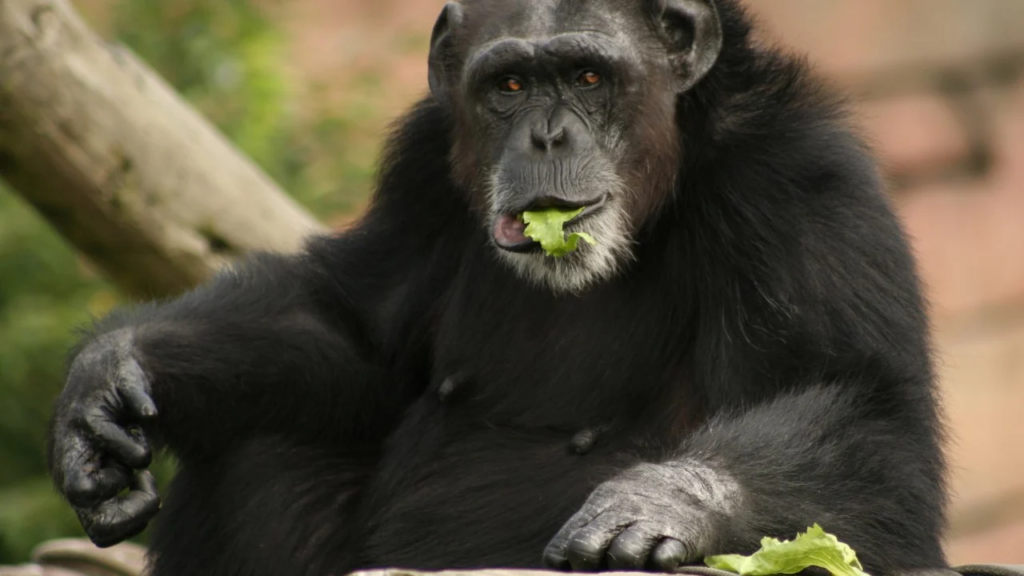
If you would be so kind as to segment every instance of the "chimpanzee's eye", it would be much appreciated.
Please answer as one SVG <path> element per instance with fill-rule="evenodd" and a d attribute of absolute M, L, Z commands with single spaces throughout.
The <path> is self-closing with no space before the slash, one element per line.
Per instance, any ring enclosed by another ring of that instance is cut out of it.
<path fill-rule="evenodd" d="M 576 80 L 577 86 L 585 88 L 594 87 L 600 84 L 602 79 L 600 74 L 592 70 L 586 70 L 579 75 Z"/>
<path fill-rule="evenodd" d="M 523 83 L 514 77 L 506 77 L 499 81 L 498 89 L 502 92 L 511 94 L 521 92 L 524 88 Z"/>

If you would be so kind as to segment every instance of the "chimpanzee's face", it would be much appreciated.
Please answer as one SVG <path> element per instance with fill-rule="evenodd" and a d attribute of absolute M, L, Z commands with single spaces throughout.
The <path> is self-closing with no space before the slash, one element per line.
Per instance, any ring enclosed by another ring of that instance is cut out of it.
<path fill-rule="evenodd" d="M 456 179 L 472 192 L 499 254 L 523 276 L 560 292 L 577 291 L 613 275 L 630 256 L 633 232 L 670 196 L 679 164 L 678 134 L 674 114 L 678 92 L 692 85 L 692 78 L 682 76 L 673 55 L 673 42 L 684 45 L 686 54 L 695 49 L 693 22 L 673 22 L 680 30 L 670 29 L 664 6 L 656 0 L 625 2 L 610 0 L 478 0 L 449 6 L 435 29 L 430 81 L 436 96 L 449 105 L 456 124 L 453 165 Z M 524 213 L 549 208 L 580 213 L 565 224 L 565 233 L 584 232 L 595 240 L 593 245 L 580 241 L 576 250 L 558 258 L 549 255 L 525 232 Z"/>

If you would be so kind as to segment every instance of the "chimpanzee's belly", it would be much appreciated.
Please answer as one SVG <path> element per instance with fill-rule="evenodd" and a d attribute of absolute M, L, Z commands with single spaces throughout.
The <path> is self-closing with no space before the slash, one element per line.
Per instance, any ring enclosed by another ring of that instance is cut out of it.
<path fill-rule="evenodd" d="M 685 321 L 671 322 L 672 329 L 652 333 L 644 322 L 646 295 L 606 286 L 581 297 L 553 301 L 551 294 L 525 289 L 511 293 L 502 287 L 474 283 L 469 278 L 449 300 L 458 304 L 440 317 L 428 388 L 410 408 L 385 446 L 380 465 L 360 499 L 361 515 L 357 526 L 365 527 L 364 541 L 357 547 L 362 565 L 433 569 L 487 567 L 539 567 L 545 546 L 583 503 L 597 485 L 639 460 L 673 447 L 694 423 L 695 413 L 687 393 L 690 376 Z M 507 295 L 498 307 L 489 295 L 498 293 Z M 597 439 L 589 448 L 584 440 L 589 430 Z M 659 313 L 673 315 L 671 307 Z"/>
<path fill-rule="evenodd" d="M 455 418 L 429 401 L 420 401 L 391 440 L 375 481 L 369 486 L 362 504 L 367 531 L 360 556 L 367 565 L 431 569 L 485 567 L 539 567 L 545 545 L 580 506 L 596 485 L 631 463 L 624 454 L 636 455 L 608 431 L 507 427 L 480 419 Z"/>

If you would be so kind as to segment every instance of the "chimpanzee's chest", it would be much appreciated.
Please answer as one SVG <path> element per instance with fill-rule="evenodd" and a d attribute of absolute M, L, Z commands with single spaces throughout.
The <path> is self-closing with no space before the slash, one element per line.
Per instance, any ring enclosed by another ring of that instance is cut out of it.
<path fill-rule="evenodd" d="M 519 291 L 488 290 L 486 286 L 464 284 L 439 319 L 433 354 L 431 389 L 452 410 L 465 410 L 463 417 L 486 419 L 492 424 L 523 428 L 571 428 L 625 420 L 663 410 L 666 402 L 681 400 L 688 377 L 688 346 L 685 321 L 670 304 L 656 310 L 645 297 L 613 284 L 579 296 L 555 296 L 544 290 L 525 287 Z"/>

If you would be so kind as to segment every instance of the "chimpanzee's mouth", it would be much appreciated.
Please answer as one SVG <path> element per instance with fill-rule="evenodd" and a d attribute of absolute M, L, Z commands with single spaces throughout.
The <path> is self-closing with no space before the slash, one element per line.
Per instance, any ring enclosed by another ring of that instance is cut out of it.
<path fill-rule="evenodd" d="M 536 199 L 527 206 L 503 212 L 496 218 L 492 232 L 492 237 L 496 245 L 503 250 L 520 253 L 537 252 L 541 250 L 540 244 L 525 235 L 526 225 L 522 217 L 522 212 L 541 210 L 549 208 L 557 208 L 567 211 L 577 210 L 583 208 L 582 212 L 566 222 L 565 227 L 566 231 L 572 231 L 569 227 L 580 223 L 598 213 L 607 204 L 608 194 L 593 199 L 580 202 L 574 202 L 552 197 L 544 197 Z"/>

